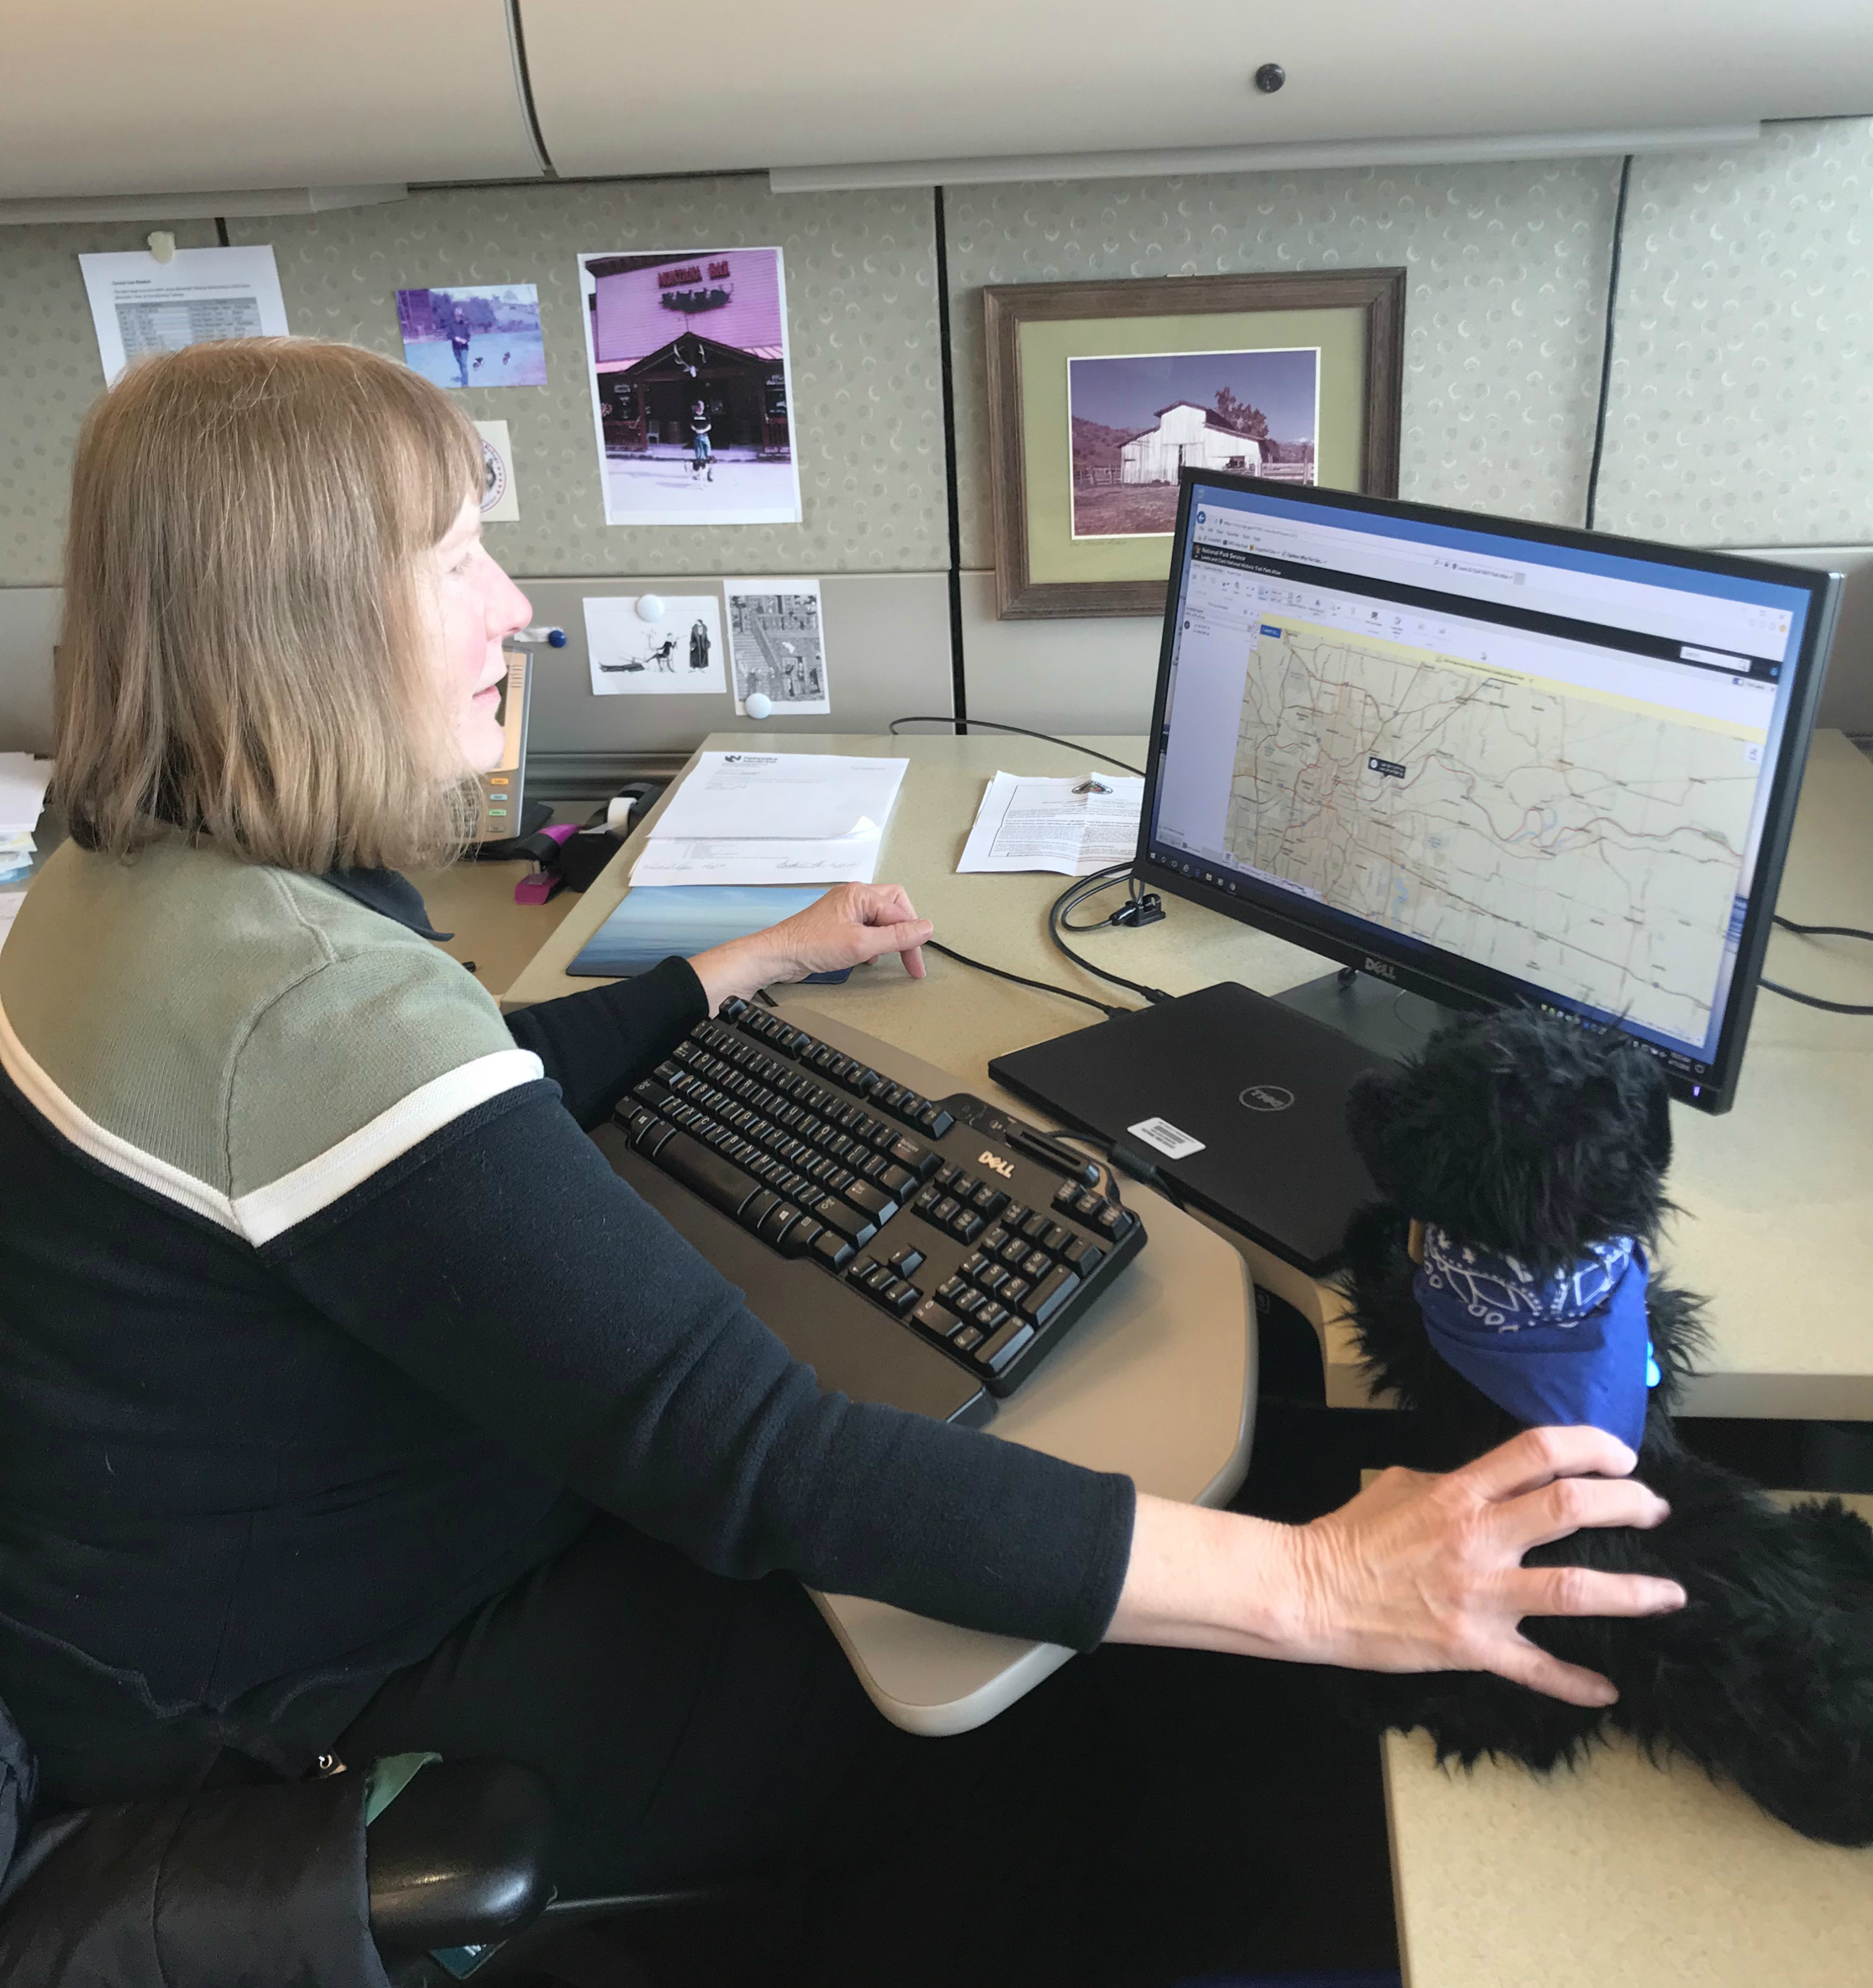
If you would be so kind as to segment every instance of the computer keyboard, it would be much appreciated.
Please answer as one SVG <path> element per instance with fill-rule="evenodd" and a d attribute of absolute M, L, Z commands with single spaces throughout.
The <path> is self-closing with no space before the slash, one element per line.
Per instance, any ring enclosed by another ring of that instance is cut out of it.
<path fill-rule="evenodd" d="M 913 1334 L 998 1397 L 1011 1394 L 1097 1300 L 1146 1239 L 1138 1216 L 1097 1186 L 1100 1170 L 1068 1146 L 964 1092 L 933 1099 L 764 1009 L 736 999 L 703 1023 L 619 1104 L 615 1120 L 632 1151 L 757 1238 L 779 1263 L 812 1264 L 865 1303 L 879 1330 Z M 750 1303 L 763 1310 L 761 1290 L 749 1290 Z"/>

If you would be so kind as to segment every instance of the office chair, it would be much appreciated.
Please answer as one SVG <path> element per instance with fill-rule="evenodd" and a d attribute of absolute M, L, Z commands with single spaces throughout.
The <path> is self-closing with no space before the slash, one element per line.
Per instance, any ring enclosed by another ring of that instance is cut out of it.
<path fill-rule="evenodd" d="M 544 1868 L 554 1821 L 547 1783 L 534 1769 L 507 1761 L 468 1760 L 432 1763 L 365 1830 L 366 1776 L 358 1773 L 157 1797 L 77 1811 L 41 1824 L 22 1842 L 0 1887 L 0 1978 L 12 1988 L 446 1988 L 472 1957 L 459 1950 L 491 1948 L 468 1976 L 479 1984 L 564 1983 L 572 1988 L 647 1988 L 649 1977 L 611 1942 L 579 1939 L 602 1922 L 657 1918 L 687 1909 L 723 1909 L 759 1895 L 761 1888 L 737 1884 L 567 1901 L 554 1898 Z M 5 1852 L 31 1790 L 31 1763 L 0 1707 L 0 1854 Z"/>

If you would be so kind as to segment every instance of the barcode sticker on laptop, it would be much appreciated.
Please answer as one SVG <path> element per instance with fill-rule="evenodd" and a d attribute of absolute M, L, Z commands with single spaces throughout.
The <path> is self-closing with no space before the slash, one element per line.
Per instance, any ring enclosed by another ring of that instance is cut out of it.
<path fill-rule="evenodd" d="M 1179 1159 L 1205 1149 L 1204 1142 L 1195 1139 L 1161 1117 L 1147 1119 L 1128 1127 L 1129 1133 L 1171 1159 Z"/>

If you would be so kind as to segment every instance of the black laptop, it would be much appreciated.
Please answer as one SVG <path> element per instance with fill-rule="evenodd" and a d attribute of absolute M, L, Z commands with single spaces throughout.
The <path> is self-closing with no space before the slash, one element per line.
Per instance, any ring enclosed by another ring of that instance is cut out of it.
<path fill-rule="evenodd" d="M 1315 1277 L 1334 1267 L 1350 1213 L 1378 1193 L 1345 1128 L 1346 1090 L 1357 1076 L 1392 1065 L 1338 1030 L 1233 982 L 1223 982 L 995 1059 L 990 1073 L 1009 1090 L 1053 1113 L 1059 1121 L 1130 1145 L 1147 1157 L 1187 1201 Z"/>

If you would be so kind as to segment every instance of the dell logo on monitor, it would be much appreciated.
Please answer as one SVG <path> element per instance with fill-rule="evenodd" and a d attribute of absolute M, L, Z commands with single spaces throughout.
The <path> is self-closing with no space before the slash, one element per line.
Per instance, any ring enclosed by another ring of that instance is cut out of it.
<path fill-rule="evenodd" d="M 1295 1102 L 1294 1094 L 1285 1087 L 1271 1084 L 1251 1085 L 1239 1094 L 1239 1102 L 1246 1108 L 1259 1112 L 1273 1112 L 1289 1109 Z"/>
<path fill-rule="evenodd" d="M 1395 969 L 1387 961 L 1368 956 L 1363 960 L 1360 970 L 1370 975 L 1394 982 L 1397 977 Z"/>

